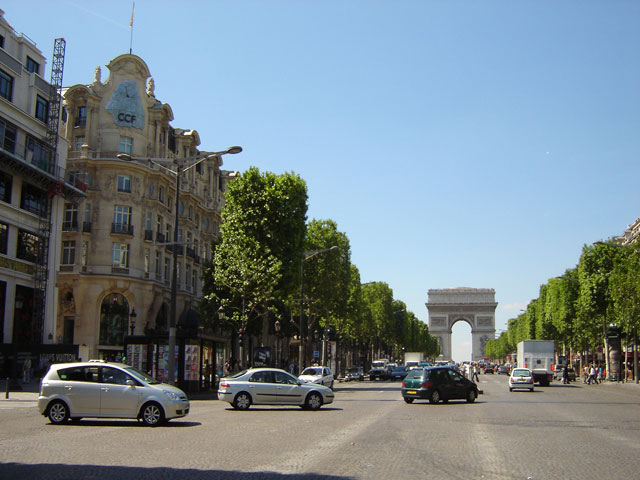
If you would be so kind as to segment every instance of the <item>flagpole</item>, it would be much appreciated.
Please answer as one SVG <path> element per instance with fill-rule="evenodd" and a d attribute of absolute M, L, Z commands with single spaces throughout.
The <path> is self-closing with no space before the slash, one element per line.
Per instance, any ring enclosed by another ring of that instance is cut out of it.
<path fill-rule="evenodd" d="M 130 20 L 130 26 L 129 24 L 130 30 L 130 54 L 132 54 L 132 47 L 133 27 L 134 16 L 135 6 L 135 2 L 131 2 L 133 3 L 132 8 L 132 12 Z"/>

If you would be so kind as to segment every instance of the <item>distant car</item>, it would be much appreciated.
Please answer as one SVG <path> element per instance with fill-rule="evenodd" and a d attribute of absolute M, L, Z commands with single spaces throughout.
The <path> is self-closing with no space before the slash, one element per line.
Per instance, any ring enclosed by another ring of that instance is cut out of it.
<path fill-rule="evenodd" d="M 510 371 L 509 367 L 508 367 L 505 365 L 499 365 L 498 368 L 498 374 L 505 374 L 509 375 Z"/>
<path fill-rule="evenodd" d="M 576 381 L 576 375 L 575 371 L 572 367 L 568 367 L 567 369 L 568 379 L 570 381 Z M 562 380 L 563 376 L 563 369 L 560 365 L 558 367 L 554 374 L 554 378 L 557 380 Z"/>
<path fill-rule="evenodd" d="M 309 367 L 305 368 L 298 378 L 306 383 L 314 383 L 323 385 L 333 389 L 334 380 L 334 376 L 330 368 L 325 366 L 326 367 Z"/>
<path fill-rule="evenodd" d="M 464 399 L 469 403 L 473 403 L 481 392 L 478 389 L 476 384 L 465 378 L 458 372 L 450 368 L 444 367 L 429 367 L 427 368 L 417 369 L 411 370 L 402 382 L 402 394 L 403 398 L 406 403 L 412 403 L 417 399 L 425 399 L 434 404 L 438 404 L 441 400 L 445 403 L 452 399 Z"/>
<path fill-rule="evenodd" d="M 231 404 L 234 409 L 241 410 L 246 410 L 252 405 L 296 405 L 306 409 L 317 410 L 323 405 L 332 403 L 334 399 L 334 394 L 330 388 L 316 383 L 306 383 L 283 370 L 270 368 L 256 368 L 242 371 L 228 377 L 221 379 L 218 394 L 218 398 Z"/>
<path fill-rule="evenodd" d="M 93 360 L 86 362 L 53 364 L 42 379 L 38 407 L 41 414 L 48 417 L 52 424 L 63 424 L 69 420 L 78 421 L 83 417 L 100 418 L 124 418 L 137 419 L 149 426 L 155 426 L 174 418 L 183 417 L 189 413 L 190 404 L 185 393 L 172 385 L 164 384 L 126 364 L 108 362 L 100 360 Z"/>
<path fill-rule="evenodd" d="M 484 374 L 494 374 L 494 366 L 492 365 L 486 365 L 484 369 Z"/>
<path fill-rule="evenodd" d="M 534 383 L 533 374 L 531 370 L 523 368 L 516 368 L 511 371 L 509 382 L 509 390 L 510 392 L 516 389 L 526 389 L 532 392 L 534 391 Z"/>
<path fill-rule="evenodd" d="M 409 371 L 408 367 L 404 366 L 395 366 L 389 375 L 389 379 L 393 381 L 394 380 L 400 380 L 404 379 L 407 375 Z"/>
<path fill-rule="evenodd" d="M 363 381 L 364 379 L 364 373 L 362 368 L 360 367 L 353 367 L 348 369 L 345 377 L 345 381 Z"/>

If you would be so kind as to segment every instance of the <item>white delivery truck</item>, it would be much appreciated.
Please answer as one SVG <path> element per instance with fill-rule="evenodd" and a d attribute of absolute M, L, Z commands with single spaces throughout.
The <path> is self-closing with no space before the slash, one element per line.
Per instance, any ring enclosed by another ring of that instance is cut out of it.
<path fill-rule="evenodd" d="M 517 364 L 518 368 L 526 368 L 532 371 L 534 382 L 542 386 L 548 386 L 553 378 L 553 370 L 555 347 L 553 340 L 526 340 L 518 343 L 517 348 Z"/>
<path fill-rule="evenodd" d="M 424 354 L 421 352 L 406 352 L 404 356 L 405 366 L 411 369 L 419 366 L 424 360 Z"/>

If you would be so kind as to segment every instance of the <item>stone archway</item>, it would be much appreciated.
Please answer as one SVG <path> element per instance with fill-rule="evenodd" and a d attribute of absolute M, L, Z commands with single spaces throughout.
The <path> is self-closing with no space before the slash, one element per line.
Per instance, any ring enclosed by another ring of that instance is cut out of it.
<path fill-rule="evenodd" d="M 462 287 L 447 289 L 429 289 L 427 306 L 429 319 L 428 324 L 430 333 L 437 338 L 440 346 L 441 354 L 440 358 L 447 360 L 452 360 L 452 349 L 451 345 L 452 327 L 457 321 L 464 321 L 470 325 L 472 332 L 472 361 L 482 360 L 484 356 L 484 348 L 487 341 L 495 338 L 495 310 L 497 306 L 494 289 L 480 289 Z"/>

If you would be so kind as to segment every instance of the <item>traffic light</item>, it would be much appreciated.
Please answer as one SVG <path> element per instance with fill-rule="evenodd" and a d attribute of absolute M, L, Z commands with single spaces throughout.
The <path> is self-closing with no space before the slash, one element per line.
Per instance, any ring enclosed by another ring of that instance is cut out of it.
<path fill-rule="evenodd" d="M 244 332 L 242 328 L 241 327 L 238 331 L 238 336 L 239 346 L 243 346 L 243 334 Z"/>

